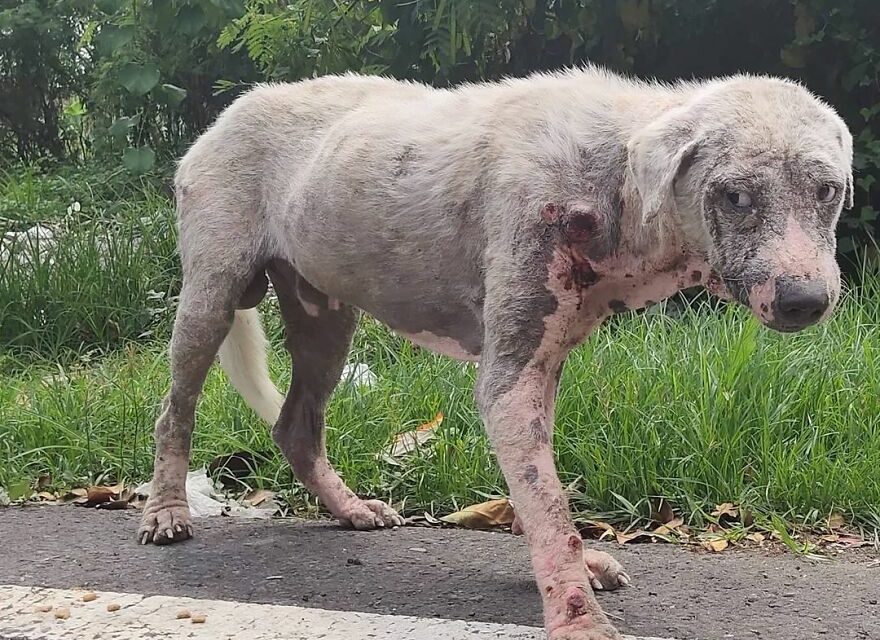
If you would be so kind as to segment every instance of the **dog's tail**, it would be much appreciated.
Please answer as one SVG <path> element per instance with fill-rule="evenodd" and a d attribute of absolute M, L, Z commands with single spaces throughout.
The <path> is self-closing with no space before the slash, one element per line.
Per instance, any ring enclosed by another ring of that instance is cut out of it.
<path fill-rule="evenodd" d="M 277 421 L 284 399 L 269 377 L 266 357 L 267 343 L 257 310 L 253 308 L 236 311 L 231 329 L 219 351 L 220 364 L 230 382 L 238 391 L 246 402 L 263 420 L 272 425 Z"/>

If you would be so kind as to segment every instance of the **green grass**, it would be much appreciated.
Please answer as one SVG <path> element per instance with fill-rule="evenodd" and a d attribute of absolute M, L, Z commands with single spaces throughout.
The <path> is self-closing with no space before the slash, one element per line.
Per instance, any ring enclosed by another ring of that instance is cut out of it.
<path fill-rule="evenodd" d="M 572 355 L 565 370 L 558 409 L 557 452 L 563 481 L 575 485 L 574 507 L 581 512 L 611 514 L 636 519 L 649 516 L 651 497 L 664 497 L 696 522 L 724 500 L 740 503 L 763 515 L 778 514 L 790 521 L 818 521 L 835 510 L 870 528 L 880 528 L 880 281 L 871 279 L 858 300 L 851 295 L 831 322 L 791 337 L 764 330 L 741 309 L 729 307 L 716 314 L 687 310 L 679 320 L 659 314 L 627 317 L 608 325 Z M 412 348 L 368 319 L 358 334 L 351 360 L 369 363 L 381 381 L 372 389 L 340 387 L 329 410 L 330 456 L 348 483 L 361 493 L 405 503 L 408 511 L 444 511 L 506 490 L 480 425 L 470 391 L 476 369 Z M 63 368 L 33 366 L 8 378 L 0 395 L 0 455 L 8 461 L 0 469 L 0 485 L 51 473 L 58 484 L 77 484 L 100 475 L 140 480 L 149 477 L 152 457 L 151 432 L 159 401 L 169 382 L 163 344 L 135 345 L 96 361 Z M 287 466 L 272 443 L 268 430 L 244 405 L 216 368 L 210 375 L 199 410 L 193 464 L 207 464 L 217 455 L 249 450 L 261 460 L 249 484 L 287 491 L 293 506 L 304 507 L 310 498 L 296 489 Z M 439 410 L 447 416 L 431 449 L 406 459 L 401 467 L 376 458 L 394 434 L 428 420 Z M 290 380 L 287 360 L 277 341 L 277 317 L 271 309 L 266 318 L 276 339 L 272 362 L 273 376 L 282 387 Z"/>
<path fill-rule="evenodd" d="M 170 201 L 149 183 L 142 183 L 136 199 L 126 199 L 129 189 L 102 182 L 110 179 L 102 173 L 83 174 L 68 180 L 56 177 L 49 182 L 27 169 L 14 180 L 7 176 L 0 182 L 0 210 L 16 211 L 19 216 L 0 219 L 0 232 L 23 231 L 38 222 L 54 231 L 56 243 L 23 239 L 0 254 L 0 344 L 6 353 L 20 358 L 33 354 L 52 360 L 68 361 L 87 350 L 113 348 L 129 340 L 145 338 L 169 325 L 168 307 L 179 281 L 173 211 Z M 102 189 L 97 196 L 92 189 Z"/>
<path fill-rule="evenodd" d="M 660 313 L 618 316 L 572 354 L 565 369 L 557 414 L 556 448 L 563 482 L 572 487 L 574 509 L 637 521 L 650 516 L 652 499 L 663 497 L 698 525 L 718 502 L 737 502 L 769 521 L 772 514 L 792 523 L 817 522 L 834 510 L 871 529 L 880 531 L 880 274 L 873 272 L 856 291 L 849 292 L 831 322 L 795 335 L 782 336 L 760 327 L 744 309 L 724 305 L 717 313 L 697 305 L 675 319 Z M 151 474 L 153 422 L 169 381 L 165 349 L 178 281 L 171 206 L 166 196 L 149 183 L 115 186 L 113 178 L 100 173 L 66 174 L 47 179 L 29 170 L 0 178 L 1 231 L 20 230 L 38 221 L 54 224 L 64 238 L 48 257 L 26 247 L 0 265 L 0 486 L 11 487 L 49 473 L 59 489 L 104 479 L 144 480 Z M 404 503 L 406 512 L 442 512 L 507 491 L 471 399 L 475 368 L 420 351 L 367 318 L 357 334 L 351 361 L 368 363 L 380 380 L 374 389 L 339 387 L 328 412 L 330 456 L 348 483 L 360 493 Z M 218 370 L 213 370 L 199 409 L 193 465 L 207 464 L 219 454 L 252 451 L 259 461 L 247 484 L 280 490 L 295 508 L 314 507 L 314 500 L 299 489 L 264 425 L 246 408 Z M 446 415 L 438 436 L 428 449 L 393 464 L 379 455 L 394 435 L 431 419 L 438 410 Z M 274 379 L 285 389 L 290 379 L 276 311 L 269 304 L 265 316 L 274 347 L 271 363 Z M 76 200 L 81 211 L 66 210 Z"/>

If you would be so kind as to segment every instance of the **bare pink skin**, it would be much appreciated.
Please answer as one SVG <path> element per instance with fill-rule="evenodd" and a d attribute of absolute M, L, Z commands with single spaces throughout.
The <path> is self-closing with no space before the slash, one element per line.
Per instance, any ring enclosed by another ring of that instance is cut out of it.
<path fill-rule="evenodd" d="M 438 354 L 444 355 L 459 361 L 478 361 L 480 356 L 470 353 L 464 349 L 459 342 L 452 338 L 435 335 L 427 331 L 422 331 L 416 334 L 408 333 L 397 331 L 397 333 L 411 342 L 416 345 Z"/>
<path fill-rule="evenodd" d="M 404 519 L 383 502 L 376 500 L 362 500 L 348 487 L 332 467 L 326 457 L 322 456 L 314 460 L 307 460 L 297 466 L 297 476 L 306 488 L 316 495 L 341 524 L 360 530 L 365 530 L 404 525 Z"/>
<path fill-rule="evenodd" d="M 487 420 L 487 427 L 506 477 L 517 513 L 517 530 L 522 530 L 527 537 L 538 585 L 544 601 L 545 623 L 551 640 L 569 637 L 615 639 L 620 637 L 607 620 L 593 597 L 591 588 L 611 573 L 616 587 L 623 572 L 614 560 L 583 552 L 583 544 L 571 520 L 567 500 L 555 469 L 551 441 L 555 388 L 554 373 L 571 348 L 578 344 L 610 314 L 616 300 L 631 308 L 638 308 L 667 297 L 684 287 L 701 284 L 709 278 L 710 271 L 704 261 L 673 256 L 648 259 L 613 258 L 599 262 L 589 261 L 573 247 L 556 248 L 549 267 L 547 286 L 558 301 L 557 311 L 544 319 L 545 332 L 540 346 L 511 389 L 495 403 Z M 592 286 L 582 287 L 572 282 L 574 272 L 587 266 L 599 277 Z M 544 431 L 543 438 L 534 427 L 537 423 Z"/>
<path fill-rule="evenodd" d="M 819 320 L 824 321 L 832 314 L 840 295 L 840 276 L 833 252 L 819 246 L 804 229 L 801 223 L 791 214 L 787 219 L 784 235 L 775 239 L 762 250 L 772 268 L 769 279 L 751 287 L 749 291 L 749 306 L 753 314 L 764 324 L 774 321 L 773 304 L 776 294 L 776 277 L 795 276 L 827 283 L 830 304 Z"/>

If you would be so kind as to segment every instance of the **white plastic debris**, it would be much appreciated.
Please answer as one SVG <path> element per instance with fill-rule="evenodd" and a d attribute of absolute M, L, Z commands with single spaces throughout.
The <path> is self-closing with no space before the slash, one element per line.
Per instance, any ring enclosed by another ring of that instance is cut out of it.
<path fill-rule="evenodd" d="M 226 515 L 245 518 L 267 519 L 272 517 L 280 508 L 274 499 L 267 499 L 258 506 L 243 505 L 227 499 L 218 492 L 213 482 L 207 475 L 206 469 L 201 469 L 188 472 L 186 484 L 187 501 L 193 517 L 206 517 Z M 138 495 L 149 496 L 151 490 L 152 480 L 137 487 L 135 491 Z"/>
<path fill-rule="evenodd" d="M 30 264 L 36 257 L 39 262 L 47 261 L 51 264 L 52 260 L 49 256 L 56 244 L 55 231 L 49 227 L 39 224 L 21 232 L 5 232 L 0 240 L 0 262 L 5 263 L 9 260 L 11 256 L 15 256 L 19 265 Z"/>
<path fill-rule="evenodd" d="M 226 509 L 225 503 L 221 502 L 222 498 L 217 494 L 212 482 L 207 475 L 206 470 L 204 468 L 188 472 L 186 483 L 187 502 L 193 517 L 221 516 Z M 138 486 L 135 491 L 138 495 L 149 496 L 153 481 Z"/>
<path fill-rule="evenodd" d="M 344 383 L 348 383 L 363 387 L 372 388 L 378 383 L 378 379 L 374 372 L 370 369 L 368 365 L 364 363 L 357 363 L 353 364 L 346 364 L 343 370 L 341 378 Z"/>

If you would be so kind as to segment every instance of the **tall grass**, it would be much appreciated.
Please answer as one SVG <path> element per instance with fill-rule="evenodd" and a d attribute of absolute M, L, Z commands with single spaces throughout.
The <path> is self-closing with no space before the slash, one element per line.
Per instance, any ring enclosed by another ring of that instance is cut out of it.
<path fill-rule="evenodd" d="M 760 327 L 745 311 L 731 306 L 714 315 L 694 308 L 675 320 L 661 314 L 626 317 L 608 325 L 572 354 L 564 373 L 559 403 L 556 444 L 561 475 L 572 486 L 575 510 L 636 518 L 648 516 L 653 497 L 662 497 L 696 520 L 724 500 L 742 503 L 760 515 L 775 513 L 796 520 L 817 520 L 836 509 L 867 526 L 880 528 L 880 304 L 880 280 L 868 279 L 865 290 L 849 295 L 832 321 L 797 335 L 781 336 Z M 342 384 L 329 407 L 329 445 L 332 459 L 348 482 L 361 493 L 404 502 L 408 511 L 443 510 L 505 492 L 504 483 L 478 419 L 471 392 L 475 369 L 414 348 L 368 319 L 358 332 L 351 360 L 368 363 L 380 380 L 372 389 Z M 98 362 L 63 369 L 33 367 L 11 378 L 0 393 L 0 453 L 8 462 L 0 468 L 0 484 L 47 473 L 70 484 L 103 474 L 142 480 L 150 475 L 152 422 L 169 381 L 163 345 L 132 346 Z M 210 374 L 199 410 L 193 464 L 206 464 L 220 453 L 255 452 L 259 463 L 248 483 L 288 491 L 292 504 L 303 507 L 311 500 L 296 487 L 287 466 L 270 439 L 269 430 L 243 404 L 217 369 Z M 381 456 L 393 435 L 430 419 L 439 410 L 446 416 L 435 443 L 396 464 Z M 285 388 L 290 374 L 285 355 L 276 340 L 271 363 L 274 379 Z M 277 334 L 277 316 L 269 309 L 270 334 Z"/>
<path fill-rule="evenodd" d="M 1 183 L 0 201 L 8 208 L 18 202 L 19 218 L 5 220 L 4 229 L 8 233 L 0 258 L 0 343 L 6 352 L 19 357 L 31 352 L 50 359 L 66 360 L 89 349 L 117 347 L 128 340 L 145 338 L 168 318 L 167 307 L 179 283 L 172 208 L 168 198 L 146 183 L 136 200 L 109 202 L 89 197 L 91 184 L 85 177 L 47 193 L 40 178 L 27 173 L 16 181 Z M 23 233 L 34 223 L 33 208 L 44 217 L 39 221 L 52 237 L 39 238 Z"/>
<path fill-rule="evenodd" d="M 564 372 L 557 411 L 556 448 L 563 482 L 572 487 L 573 506 L 583 513 L 608 513 L 636 519 L 650 515 L 652 499 L 662 497 L 696 521 L 719 502 L 738 502 L 761 514 L 814 521 L 837 509 L 864 525 L 880 529 L 880 274 L 866 270 L 858 289 L 848 292 L 832 321 L 795 335 L 780 335 L 760 327 L 745 310 L 731 306 L 687 308 L 675 319 L 661 313 L 618 316 L 572 354 Z M 136 197 L 122 191 L 118 202 L 107 201 L 108 186 L 96 197 L 86 178 L 58 179 L 47 186 L 38 175 L 0 182 L 0 210 L 20 208 L 18 218 L 6 217 L 4 230 L 20 231 L 37 221 L 48 221 L 58 232 L 54 246 L 17 245 L 0 267 L 0 487 L 50 474 L 58 486 L 76 485 L 104 477 L 142 481 L 152 473 L 152 425 L 169 382 L 164 342 L 179 281 L 171 204 L 153 185 L 143 183 Z M 445 510 L 507 491 L 472 401 L 475 368 L 423 352 L 366 318 L 356 336 L 351 361 L 368 363 L 380 380 L 374 388 L 340 385 L 328 411 L 330 456 L 344 477 L 358 492 L 404 503 L 405 511 Z M 314 501 L 300 490 L 264 426 L 215 370 L 210 375 L 199 407 L 193 465 L 207 464 L 217 455 L 244 451 L 256 454 L 256 467 L 246 483 L 285 491 L 294 507 L 314 507 Z M 438 436 L 427 448 L 395 462 L 382 455 L 395 434 L 431 419 L 438 410 L 446 415 Z M 282 347 L 277 311 L 270 302 L 264 313 L 273 344 L 272 373 L 280 388 L 288 385 L 291 371 Z"/>

